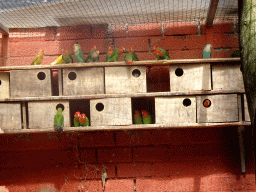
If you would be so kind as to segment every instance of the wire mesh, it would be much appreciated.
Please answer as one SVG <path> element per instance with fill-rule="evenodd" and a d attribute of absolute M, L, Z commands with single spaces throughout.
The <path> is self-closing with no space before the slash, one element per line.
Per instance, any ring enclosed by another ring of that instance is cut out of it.
<path fill-rule="evenodd" d="M 205 22 L 210 3 L 210 0 L 102 0 L 70 0 L 68 1 L 62 0 L 0 0 L 0 23 L 9 28 L 37 28 L 51 26 L 68 26 L 75 25 L 98 24 L 112 24 L 119 25 L 145 23 L 149 23 L 191 21 L 198 21 Z M 237 17 L 237 1 L 229 0 L 220 0 L 216 16 L 219 19 L 223 19 Z"/>

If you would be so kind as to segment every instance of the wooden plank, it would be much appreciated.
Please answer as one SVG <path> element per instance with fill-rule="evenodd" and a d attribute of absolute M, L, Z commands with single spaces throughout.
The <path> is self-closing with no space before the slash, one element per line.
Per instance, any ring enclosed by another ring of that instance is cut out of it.
<path fill-rule="evenodd" d="M 21 119 L 21 104 L 19 103 L 0 103 L 0 127 L 3 129 L 20 129 L 22 128 Z"/>
<path fill-rule="evenodd" d="M 56 107 L 58 104 L 62 104 L 64 107 L 63 113 L 64 117 L 64 126 L 70 127 L 69 103 L 68 101 L 64 101 L 58 100 L 60 101 L 48 101 L 28 102 L 28 112 L 29 124 L 28 128 L 31 129 L 40 129 L 45 128 L 54 127 L 54 115 L 55 115 L 57 111 Z"/>
<path fill-rule="evenodd" d="M 27 129 L 28 128 L 27 125 L 27 117 L 26 106 L 26 102 L 22 102 L 22 125 L 23 123 L 22 127 L 23 129 Z"/>
<path fill-rule="evenodd" d="M 62 96 L 63 94 L 63 74 L 62 69 L 58 69 L 58 77 L 59 91 L 59 96 Z"/>
<path fill-rule="evenodd" d="M 218 123 L 182 123 L 162 124 L 148 124 L 134 125 L 114 126 L 97 126 L 77 127 L 64 127 L 64 132 L 68 132 L 79 131 L 83 132 L 88 131 L 88 132 L 93 131 L 103 131 L 130 130 L 141 130 L 150 129 L 150 130 L 154 129 L 158 129 L 158 130 L 162 129 L 166 129 L 187 128 L 216 128 L 220 127 L 221 128 L 225 127 L 242 126 L 250 126 L 251 124 L 250 122 L 246 122 L 243 121 L 241 122 Z M 54 128 L 45 128 L 43 129 L 20 129 L 22 130 L 16 129 L 11 130 L 5 129 L 1 129 L 3 130 L 5 134 L 29 133 L 52 132 L 55 132 Z"/>
<path fill-rule="evenodd" d="M 172 65 L 169 67 L 170 71 L 170 88 L 171 92 L 176 91 L 184 91 L 205 90 L 211 90 L 211 69 L 210 64 L 184 64 L 180 65 Z"/>
<path fill-rule="evenodd" d="M 233 122 L 238 121 L 238 111 L 237 94 L 229 94 L 227 95 L 213 95 L 197 96 L 197 122 L 200 123 L 205 123 L 229 122 Z M 209 107 L 204 107 L 203 103 L 206 99 L 210 100 L 211 104 Z"/>
<path fill-rule="evenodd" d="M 8 35 L 9 33 L 9 29 L 1 23 L 0 24 L 0 33 L 2 33 L 4 35 Z"/>
<path fill-rule="evenodd" d="M 245 94 L 243 95 L 244 101 L 244 117 L 245 119 L 244 120 L 248 122 L 252 121 L 250 119 L 250 117 L 248 107 L 247 99 Z"/>
<path fill-rule="evenodd" d="M 173 98 L 165 97 L 159 97 L 155 98 L 155 112 L 156 124 L 162 124 L 183 123 L 196 123 L 196 100 L 195 96 L 193 97 L 171 97 Z"/>
<path fill-rule="evenodd" d="M 216 13 L 219 0 L 211 0 L 207 16 L 206 22 L 206 26 L 209 27 L 213 25 L 213 21 Z"/>
<path fill-rule="evenodd" d="M 0 71 L 18 70 L 33 69 L 58 69 L 62 68 L 62 69 L 66 68 L 87 67 L 100 67 L 121 66 L 127 66 L 127 64 L 123 61 L 119 62 L 108 62 L 88 63 L 77 63 L 58 65 L 40 65 L 12 66 L 6 66 L 0 67 Z M 134 66 L 145 66 L 158 65 L 187 64 L 192 63 L 190 64 L 209 63 L 213 63 L 211 64 L 218 63 L 237 64 L 237 62 L 240 62 L 240 58 L 212 58 L 208 59 L 191 59 L 171 60 L 162 60 L 158 61 L 154 60 L 142 61 L 136 61 L 129 65 Z"/>
<path fill-rule="evenodd" d="M 98 67 L 94 68 L 87 68 L 67 69 L 63 69 L 63 95 L 74 95 L 95 94 L 104 94 L 104 72 L 102 67 Z"/>
<path fill-rule="evenodd" d="M 146 67 L 144 66 L 128 66 L 124 67 L 105 67 L 105 89 L 107 94 L 122 93 L 120 94 L 131 93 L 145 93 L 147 92 L 146 81 Z"/>
<path fill-rule="evenodd" d="M 80 99 L 94 99 L 111 98 L 115 98 L 134 97 L 134 98 L 141 97 L 157 97 L 161 96 L 165 97 L 176 96 L 186 96 L 205 95 L 210 95 L 229 94 L 242 94 L 245 92 L 234 90 L 226 90 L 210 91 L 206 91 L 202 90 L 204 91 L 193 91 L 173 92 L 154 92 L 146 93 L 126 94 L 101 94 L 87 95 L 67 96 L 55 96 L 35 97 L 26 97 L 12 98 L 0 99 L 0 102 L 22 101 L 38 101 L 57 100 L 61 100 Z"/>
<path fill-rule="evenodd" d="M 100 99 L 90 100 L 90 110 L 91 124 L 92 126 L 113 125 L 131 125 L 132 123 L 132 119 L 131 98 L 107 98 L 105 99 Z"/>
<path fill-rule="evenodd" d="M 240 90 L 244 92 L 244 85 L 242 73 L 240 69 L 240 66 L 242 65 L 232 65 L 232 66 L 220 64 L 221 65 L 213 65 L 212 68 L 212 76 L 213 86 L 213 90 Z"/>
<path fill-rule="evenodd" d="M 10 98 L 8 97 L 10 97 L 9 82 L 9 73 L 3 73 L 5 72 L 1 73 L 0 71 L 0 99 Z"/>
<path fill-rule="evenodd" d="M 51 78 L 51 74 L 49 69 L 38 69 L 34 70 L 14 70 L 10 71 L 10 96 L 13 97 L 24 97 L 43 96 L 51 96 L 52 94 Z"/>

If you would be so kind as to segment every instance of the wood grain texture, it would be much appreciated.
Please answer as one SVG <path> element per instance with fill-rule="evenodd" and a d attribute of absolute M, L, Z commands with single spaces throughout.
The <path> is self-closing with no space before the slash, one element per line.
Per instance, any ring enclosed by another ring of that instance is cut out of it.
<path fill-rule="evenodd" d="M 176 91 L 181 91 L 200 90 L 211 90 L 211 75 L 210 64 L 196 64 L 198 65 L 192 64 L 188 64 L 186 65 L 171 65 L 169 69 L 170 71 L 170 88 L 171 92 Z"/>
<path fill-rule="evenodd" d="M 245 94 L 243 95 L 244 101 L 244 115 L 245 121 L 250 122 L 251 121 L 250 118 L 248 109 L 248 105 L 246 95 Z"/>
<path fill-rule="evenodd" d="M 19 103 L 0 103 L 0 128 L 3 129 L 21 129 L 22 127 L 21 110 L 21 104 Z"/>
<path fill-rule="evenodd" d="M 105 99 L 99 99 L 91 100 L 90 102 L 90 106 L 91 124 L 92 126 L 96 126 L 117 125 L 131 125 L 132 123 L 132 119 L 131 98 L 107 98 Z M 100 107 L 101 103 L 104 107 L 105 108 L 101 111 L 96 110 L 97 105 Z"/>
<path fill-rule="evenodd" d="M 9 73 L 0 73 L 0 99 L 2 99 L 9 98 L 10 94 L 9 85 Z"/>
<path fill-rule="evenodd" d="M 238 121 L 238 101 L 237 94 L 229 94 L 225 95 L 212 95 L 196 96 L 197 108 L 197 122 L 200 123 L 213 123 L 230 122 L 234 122 Z M 208 98 L 211 102 L 211 106 L 207 108 L 203 106 L 203 101 Z"/>
<path fill-rule="evenodd" d="M 128 66 L 124 67 L 105 67 L 105 89 L 107 94 L 116 93 L 124 94 L 127 93 L 145 93 L 147 92 L 146 81 L 146 67 L 144 66 Z"/>
<path fill-rule="evenodd" d="M 213 86 L 213 90 L 239 90 L 244 91 L 244 86 L 242 73 L 240 70 L 240 66 L 242 65 L 231 65 L 233 66 L 227 65 L 213 65 L 212 68 L 212 76 Z"/>
<path fill-rule="evenodd" d="M 10 73 L 10 96 L 13 97 L 26 97 L 51 96 L 52 94 L 51 78 L 51 74 L 49 69 L 36 69 L 34 70 L 11 70 Z M 41 80 L 38 78 L 43 78 L 45 75 L 45 78 Z"/>
<path fill-rule="evenodd" d="M 28 128 L 31 129 L 36 129 L 53 128 L 54 126 L 54 117 L 57 111 L 56 107 L 58 104 L 62 104 L 65 108 L 63 112 L 62 112 L 64 116 L 64 127 L 70 127 L 70 121 L 69 106 L 69 102 L 67 101 L 40 101 L 36 102 L 28 102 L 28 119 L 29 117 Z"/>
<path fill-rule="evenodd" d="M 167 97 L 159 97 L 155 98 L 155 112 L 156 124 L 163 124 L 182 123 L 196 123 L 196 98 L 194 97 L 173 97 L 171 98 Z M 186 101 L 191 102 L 190 106 L 186 106 Z"/>
<path fill-rule="evenodd" d="M 97 67 L 95 68 L 87 68 L 67 69 L 63 69 L 63 95 L 77 95 L 104 94 L 104 73 L 103 68 Z M 69 78 L 71 74 L 75 74 L 76 75 L 76 79 L 72 80 Z"/>

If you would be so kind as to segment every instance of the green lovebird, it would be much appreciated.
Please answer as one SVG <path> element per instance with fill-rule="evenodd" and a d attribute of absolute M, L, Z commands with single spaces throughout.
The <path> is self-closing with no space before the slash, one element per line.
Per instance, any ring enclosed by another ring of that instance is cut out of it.
<path fill-rule="evenodd" d="M 130 64 L 134 61 L 139 61 L 138 57 L 135 52 L 134 52 L 132 47 L 129 47 L 128 49 L 128 53 L 125 54 L 124 59 L 128 65 L 129 64 Z"/>
<path fill-rule="evenodd" d="M 89 126 L 89 120 L 84 113 L 80 115 L 82 116 L 80 117 L 79 122 L 80 126 Z"/>
<path fill-rule="evenodd" d="M 153 45 L 153 51 L 158 61 L 159 60 L 169 60 L 169 53 L 165 50 L 155 45 L 154 47 Z"/>
<path fill-rule="evenodd" d="M 146 124 L 152 124 L 152 118 L 150 114 L 148 114 L 150 113 L 145 110 L 142 110 L 141 112 L 143 119 L 143 123 Z"/>
<path fill-rule="evenodd" d="M 141 114 L 139 110 L 135 110 L 134 119 L 134 124 L 143 124 L 143 122 Z"/>
<path fill-rule="evenodd" d="M 202 57 L 207 59 L 208 58 L 212 57 L 211 56 L 211 46 L 212 48 L 211 44 L 206 44 L 206 45 L 203 50 L 202 53 Z"/>
<path fill-rule="evenodd" d="M 39 50 L 38 54 L 36 56 L 32 62 L 31 65 L 40 65 L 44 57 L 44 53 L 45 55 L 44 50 Z"/>
<path fill-rule="evenodd" d="M 113 53 L 113 49 L 111 45 L 110 47 L 109 45 L 108 52 L 106 55 L 106 63 L 110 58 L 111 54 Z"/>
<path fill-rule="evenodd" d="M 65 63 L 73 63 L 73 58 L 69 52 L 68 49 L 64 49 L 62 50 L 62 54 L 64 62 Z"/>
<path fill-rule="evenodd" d="M 93 47 L 89 53 L 86 59 L 86 62 L 89 63 L 94 62 L 98 62 L 99 58 L 99 52 L 96 48 L 96 46 L 93 46 Z"/>
<path fill-rule="evenodd" d="M 74 46 L 74 51 L 75 55 L 74 53 L 76 60 L 76 62 L 79 63 L 85 63 L 85 60 L 82 52 L 81 47 L 77 42 Z"/>
<path fill-rule="evenodd" d="M 81 116 L 79 111 L 77 111 L 74 115 L 73 124 L 74 122 L 74 127 L 79 127 L 80 125 L 79 121 L 80 117 Z"/>
<path fill-rule="evenodd" d="M 60 134 L 62 133 L 64 125 L 64 117 L 62 113 L 62 108 L 58 108 L 56 115 L 54 117 L 54 125 L 55 131 L 56 131 Z"/>
<path fill-rule="evenodd" d="M 120 56 L 125 50 L 124 46 L 123 48 L 122 46 L 120 49 L 115 49 L 112 53 L 109 58 L 106 62 L 113 62 L 118 61 L 118 60 Z"/>

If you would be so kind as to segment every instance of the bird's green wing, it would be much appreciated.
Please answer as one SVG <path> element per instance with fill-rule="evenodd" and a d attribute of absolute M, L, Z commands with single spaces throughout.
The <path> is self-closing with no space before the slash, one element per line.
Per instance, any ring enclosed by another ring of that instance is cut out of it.
<path fill-rule="evenodd" d="M 133 57 L 133 61 L 139 61 L 137 54 L 134 52 L 132 53 Z"/>

